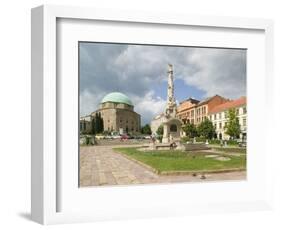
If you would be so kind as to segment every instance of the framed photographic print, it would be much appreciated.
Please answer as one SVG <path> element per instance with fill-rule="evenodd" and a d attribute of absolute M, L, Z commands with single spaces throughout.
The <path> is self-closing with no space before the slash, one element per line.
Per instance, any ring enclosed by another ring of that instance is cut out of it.
<path fill-rule="evenodd" d="M 267 135 L 260 135 L 254 130 L 261 119 L 271 121 L 264 108 L 271 109 L 274 105 L 271 88 L 273 83 L 272 60 L 273 55 L 272 26 L 271 20 L 218 17 L 203 17 L 137 12 L 105 11 L 97 9 L 57 6 L 43 6 L 32 9 L 32 219 L 43 224 L 114 219 L 156 217 L 196 213 L 266 209 L 271 207 L 272 177 L 270 139 Z M 272 125 L 260 127 L 262 134 L 271 133 Z"/>

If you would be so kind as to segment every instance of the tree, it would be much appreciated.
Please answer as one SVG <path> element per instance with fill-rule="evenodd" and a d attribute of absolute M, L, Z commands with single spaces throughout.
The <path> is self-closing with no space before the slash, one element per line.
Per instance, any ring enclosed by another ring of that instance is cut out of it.
<path fill-rule="evenodd" d="M 164 130 L 163 125 L 160 125 L 157 130 L 157 132 L 156 130 L 157 135 L 162 136 L 164 132 Z"/>
<path fill-rule="evenodd" d="M 233 109 L 229 109 L 227 114 L 228 118 L 228 121 L 224 128 L 226 131 L 225 133 L 229 135 L 232 139 L 238 137 L 240 137 L 239 136 L 241 132 L 239 121 L 239 120 L 236 113 L 236 109 L 232 108 Z"/>
<path fill-rule="evenodd" d="M 102 117 L 101 116 L 100 114 L 101 129 L 101 134 L 104 130 L 104 122 Z"/>
<path fill-rule="evenodd" d="M 197 136 L 197 130 L 195 125 L 191 123 L 186 124 L 183 128 L 183 130 L 185 133 L 189 138 L 193 138 Z"/>
<path fill-rule="evenodd" d="M 162 124 L 158 127 L 158 128 L 156 132 L 157 136 L 157 138 L 160 142 L 161 144 L 162 140 L 164 131 L 164 128 Z"/>
<path fill-rule="evenodd" d="M 99 131 L 100 127 L 99 129 L 100 125 L 98 115 L 98 114 L 97 112 L 94 116 L 94 120 L 95 130 L 96 133 L 99 133 Z"/>
<path fill-rule="evenodd" d="M 93 116 L 91 124 L 91 132 L 94 136 L 96 133 L 96 129 L 95 120 Z"/>
<path fill-rule="evenodd" d="M 197 129 L 199 136 L 205 137 L 206 139 L 210 139 L 214 137 L 215 133 L 215 129 L 212 122 L 208 119 L 206 119 L 200 123 L 197 128 Z"/>
<path fill-rule="evenodd" d="M 152 131 L 151 133 L 151 128 L 149 124 L 147 124 L 141 128 L 141 132 L 142 134 L 146 134 L 151 135 Z"/>
<path fill-rule="evenodd" d="M 91 131 L 92 134 L 94 135 L 98 133 L 102 133 L 104 130 L 103 118 L 102 118 L 100 113 L 96 113 L 92 118 Z"/>

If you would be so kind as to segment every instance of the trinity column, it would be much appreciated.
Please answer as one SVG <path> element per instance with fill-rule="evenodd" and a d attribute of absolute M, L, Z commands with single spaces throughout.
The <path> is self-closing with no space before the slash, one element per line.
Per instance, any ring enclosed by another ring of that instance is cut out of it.
<path fill-rule="evenodd" d="M 165 112 L 166 116 L 171 117 L 176 117 L 176 103 L 174 95 L 174 81 L 173 72 L 173 68 L 172 64 L 168 64 L 168 82 L 167 99 L 166 110 Z"/>
<path fill-rule="evenodd" d="M 174 141 L 179 141 L 180 137 L 181 129 L 182 122 L 178 119 L 177 120 L 176 115 L 177 107 L 174 95 L 174 85 L 173 66 L 170 64 L 168 64 L 168 81 L 167 98 L 167 102 L 165 112 L 165 120 L 163 123 L 163 134 L 162 143 L 170 143 Z"/>

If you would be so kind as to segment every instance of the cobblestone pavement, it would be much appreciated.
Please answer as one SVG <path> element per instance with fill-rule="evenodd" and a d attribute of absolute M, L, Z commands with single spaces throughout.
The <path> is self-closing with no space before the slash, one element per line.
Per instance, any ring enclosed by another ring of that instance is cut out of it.
<path fill-rule="evenodd" d="M 137 184 L 160 183 L 187 182 L 205 181 L 224 180 L 241 180 L 246 179 L 246 171 L 238 172 L 211 174 L 205 175 L 206 179 L 202 180 L 200 175 L 195 176 L 189 175 L 158 175 L 141 165 L 128 159 L 120 154 L 116 153 L 112 150 L 112 146 L 93 146 L 89 147 L 80 147 L 80 187 L 90 186 L 119 185 Z"/>

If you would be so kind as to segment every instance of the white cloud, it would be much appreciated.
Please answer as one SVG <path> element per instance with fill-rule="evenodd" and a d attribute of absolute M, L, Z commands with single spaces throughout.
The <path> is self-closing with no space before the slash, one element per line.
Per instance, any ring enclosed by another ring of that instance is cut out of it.
<path fill-rule="evenodd" d="M 142 124 L 150 123 L 151 119 L 152 118 L 161 113 L 164 111 L 166 103 L 166 100 L 164 100 L 160 97 L 155 96 L 153 91 L 149 91 L 144 97 L 140 97 L 136 96 L 132 97 L 133 102 L 135 102 L 135 111 L 141 114 L 142 118 Z"/>
<path fill-rule="evenodd" d="M 246 51 L 226 49 L 204 49 L 204 53 L 199 49 L 193 52 L 189 60 L 189 65 L 197 66 L 197 71 L 189 75 L 188 73 L 181 78 L 185 80 L 186 84 L 192 85 L 206 92 L 206 96 L 211 96 L 215 94 L 219 94 L 223 96 L 233 98 L 245 95 L 246 91 Z"/>
<path fill-rule="evenodd" d="M 204 92 L 203 97 L 219 94 L 226 97 L 233 98 L 239 97 L 246 94 L 246 51 L 242 50 L 181 47 L 153 46 L 105 44 L 95 43 L 82 43 L 80 65 L 80 90 L 81 94 L 80 103 L 81 113 L 88 113 L 96 109 L 103 96 L 113 91 L 119 91 L 129 96 L 135 104 L 135 109 L 142 115 L 144 122 L 149 122 L 152 117 L 158 113 L 162 112 L 165 104 L 165 99 L 166 91 L 160 95 L 156 95 L 154 90 L 157 85 L 167 79 L 167 64 L 171 62 L 174 66 L 174 72 L 175 78 L 182 79 L 186 85 L 192 86 Z M 193 96 L 187 94 L 186 97 Z"/>
<path fill-rule="evenodd" d="M 99 108 L 99 104 L 102 99 L 104 95 L 98 93 L 94 94 L 91 92 L 87 90 L 84 90 L 84 91 L 80 93 L 80 114 L 81 116 L 88 115 L 92 112 L 98 109 Z"/>

